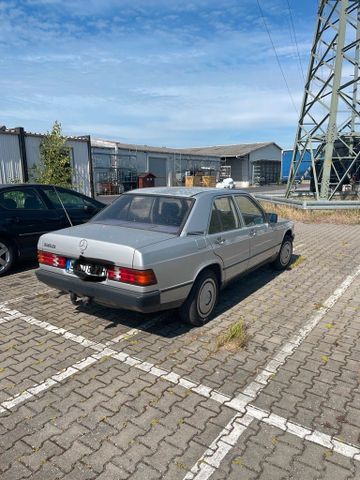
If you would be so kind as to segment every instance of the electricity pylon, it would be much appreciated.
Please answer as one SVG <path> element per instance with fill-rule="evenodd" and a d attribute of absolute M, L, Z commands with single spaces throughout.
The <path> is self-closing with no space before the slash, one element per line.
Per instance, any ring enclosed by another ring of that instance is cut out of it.
<path fill-rule="evenodd" d="M 360 47 L 360 0 L 321 0 L 318 11 L 316 31 L 312 48 L 305 90 L 297 132 L 286 193 L 286 197 L 290 196 L 300 172 L 305 169 L 300 167 L 306 152 L 310 152 L 312 165 L 308 168 L 311 179 L 311 187 L 317 199 L 331 199 L 335 193 L 342 190 L 344 184 L 349 184 L 360 177 L 360 124 L 359 69 Z"/>

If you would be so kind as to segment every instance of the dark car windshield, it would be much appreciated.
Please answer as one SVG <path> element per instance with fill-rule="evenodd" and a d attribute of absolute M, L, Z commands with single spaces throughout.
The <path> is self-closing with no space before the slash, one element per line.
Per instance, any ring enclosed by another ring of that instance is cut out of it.
<path fill-rule="evenodd" d="M 161 232 L 177 234 L 184 222 L 191 208 L 193 199 L 165 196 L 133 194 L 125 194 L 91 220 L 92 223 L 97 223 L 124 226 L 134 228 L 150 230 Z"/>

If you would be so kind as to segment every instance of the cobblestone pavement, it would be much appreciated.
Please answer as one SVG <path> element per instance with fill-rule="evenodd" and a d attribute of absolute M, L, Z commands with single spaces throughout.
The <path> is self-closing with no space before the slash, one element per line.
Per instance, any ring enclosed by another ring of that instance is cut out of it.
<path fill-rule="evenodd" d="M 173 311 L 148 316 L 96 306 L 74 307 L 68 297 L 37 282 L 33 267 L 22 267 L 0 281 L 0 480 L 24 479 L 165 479 L 169 480 L 286 479 L 360 479 L 360 258 L 360 227 L 296 224 L 295 266 L 279 275 L 266 266 L 235 282 L 223 291 L 214 320 L 197 329 L 182 325 Z M 251 337 L 246 349 L 232 352 L 216 348 L 216 337 L 241 317 L 247 323 Z"/>

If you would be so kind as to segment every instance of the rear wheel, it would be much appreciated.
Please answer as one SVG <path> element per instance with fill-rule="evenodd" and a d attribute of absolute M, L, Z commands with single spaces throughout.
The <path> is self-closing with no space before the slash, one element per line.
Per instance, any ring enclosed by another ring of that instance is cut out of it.
<path fill-rule="evenodd" d="M 11 244 L 6 240 L 1 240 L 0 238 L 0 276 L 4 275 L 10 270 L 14 263 L 15 259 L 15 255 L 14 250 Z"/>
<path fill-rule="evenodd" d="M 284 270 L 290 265 L 292 257 L 293 249 L 293 241 L 292 239 L 288 234 L 284 239 L 277 257 L 273 263 L 272 264 L 273 267 L 277 270 Z"/>
<path fill-rule="evenodd" d="M 181 319 L 185 322 L 195 326 L 200 326 L 205 324 L 210 318 L 216 305 L 218 299 L 219 289 L 218 281 L 217 277 L 213 271 L 208 269 L 200 273 L 187 299 L 181 307 L 179 311 Z"/>

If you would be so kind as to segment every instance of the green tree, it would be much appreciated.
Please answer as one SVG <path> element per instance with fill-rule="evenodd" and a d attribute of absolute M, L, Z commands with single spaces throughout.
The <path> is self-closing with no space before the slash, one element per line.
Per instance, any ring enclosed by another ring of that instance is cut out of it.
<path fill-rule="evenodd" d="M 34 176 L 36 181 L 40 183 L 51 184 L 66 187 L 70 187 L 72 184 L 73 169 L 71 166 L 71 156 L 69 147 L 66 146 L 66 142 L 67 138 L 62 134 L 61 124 L 59 122 L 55 121 L 51 132 L 48 132 L 43 138 L 40 145 L 40 161 L 39 165 L 35 166 Z"/>

